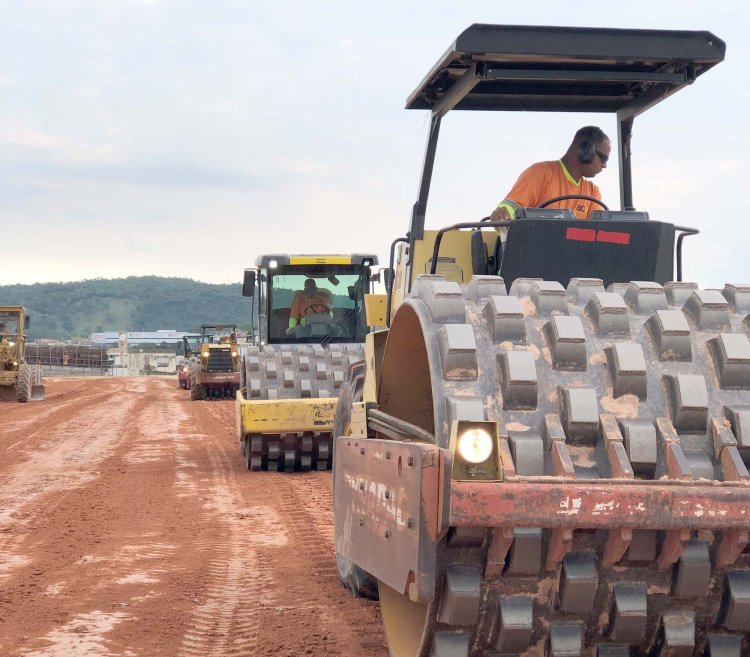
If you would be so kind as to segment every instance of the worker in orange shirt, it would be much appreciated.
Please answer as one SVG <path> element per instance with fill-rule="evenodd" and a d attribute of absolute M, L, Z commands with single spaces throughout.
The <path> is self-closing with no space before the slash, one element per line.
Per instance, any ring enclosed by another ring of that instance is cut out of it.
<path fill-rule="evenodd" d="M 304 290 L 299 292 L 295 295 L 290 312 L 290 316 L 286 333 L 290 335 L 294 334 L 296 326 L 305 324 L 305 318 L 307 315 L 325 313 L 331 314 L 331 298 L 329 290 L 318 289 L 315 280 L 309 278 L 305 280 Z"/>
<path fill-rule="evenodd" d="M 491 220 L 507 220 L 515 218 L 515 210 L 520 207 L 537 207 L 545 201 L 555 197 L 569 195 L 583 195 L 601 199 L 601 193 L 598 187 L 589 180 L 606 168 L 611 150 L 610 140 L 600 128 L 595 126 L 587 126 L 578 130 L 565 154 L 558 161 L 546 161 L 533 164 L 522 173 L 511 190 L 491 214 Z M 578 219 L 587 219 L 591 210 L 603 209 L 597 203 L 584 199 L 577 198 L 555 202 L 548 207 L 571 209 Z"/>

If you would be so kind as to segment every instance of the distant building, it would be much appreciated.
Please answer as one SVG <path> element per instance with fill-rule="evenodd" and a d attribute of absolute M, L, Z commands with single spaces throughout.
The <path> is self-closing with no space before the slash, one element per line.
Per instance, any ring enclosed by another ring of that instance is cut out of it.
<path fill-rule="evenodd" d="M 125 332 L 128 342 L 133 344 L 154 343 L 152 344 L 171 343 L 178 343 L 182 341 L 183 336 L 195 338 L 200 337 L 200 333 L 194 333 L 186 331 L 173 330 L 142 331 Z M 92 333 L 90 337 L 91 344 L 101 346 L 118 345 L 121 332 L 113 331 L 100 333 Z"/>
<path fill-rule="evenodd" d="M 140 351 L 122 353 L 118 348 L 108 349 L 111 366 L 107 373 L 113 376 L 134 376 L 148 374 L 174 374 L 177 368 L 178 358 L 175 353 L 154 352 L 148 353 Z"/>

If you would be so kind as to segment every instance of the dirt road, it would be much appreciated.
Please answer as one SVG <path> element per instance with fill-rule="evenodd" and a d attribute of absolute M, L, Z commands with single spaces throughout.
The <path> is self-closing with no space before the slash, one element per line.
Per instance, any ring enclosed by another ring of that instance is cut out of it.
<path fill-rule="evenodd" d="M 172 378 L 47 378 L 47 400 L 30 404 L 0 403 L 0 656 L 58 657 L 121 656 L 134 657 L 309 656 L 387 657 L 377 603 L 353 598 L 338 580 L 334 558 L 330 472 L 299 474 L 251 473 L 244 469 L 234 434 L 234 405 L 228 401 L 191 402 Z"/>

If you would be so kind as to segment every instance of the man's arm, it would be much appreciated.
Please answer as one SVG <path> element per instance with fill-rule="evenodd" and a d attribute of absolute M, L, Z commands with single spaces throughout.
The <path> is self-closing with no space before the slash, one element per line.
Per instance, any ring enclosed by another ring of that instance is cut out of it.
<path fill-rule="evenodd" d="M 333 310 L 333 301 L 332 294 L 330 290 L 324 289 L 319 289 L 319 296 L 323 303 L 328 309 L 328 314 L 332 319 L 334 315 Z"/>
<path fill-rule="evenodd" d="M 512 219 L 511 213 L 509 209 L 509 204 L 505 202 L 501 202 L 493 212 L 491 213 L 490 218 L 493 221 L 507 221 Z"/>
<path fill-rule="evenodd" d="M 295 294 L 292 305 L 290 309 L 290 319 L 294 318 L 297 323 L 301 316 L 300 292 Z"/>
<path fill-rule="evenodd" d="M 290 311 L 290 316 L 288 322 L 288 327 L 286 331 L 287 335 L 294 333 L 294 329 L 298 324 L 301 316 L 300 299 L 300 295 L 301 294 L 297 293 L 294 298 Z"/>

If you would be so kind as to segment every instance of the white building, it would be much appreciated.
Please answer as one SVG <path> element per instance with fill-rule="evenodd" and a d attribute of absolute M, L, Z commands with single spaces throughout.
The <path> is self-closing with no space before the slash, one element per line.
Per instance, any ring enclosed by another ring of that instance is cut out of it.
<path fill-rule="evenodd" d="M 137 351 L 128 350 L 123 354 L 119 348 L 112 348 L 107 352 L 112 360 L 112 375 L 126 375 L 135 376 L 151 374 L 175 374 L 178 360 L 182 360 L 182 357 L 173 352 Z"/>
<path fill-rule="evenodd" d="M 125 332 L 112 331 L 100 333 L 92 333 L 90 339 L 92 345 L 100 345 L 105 346 L 118 344 L 120 337 L 123 333 L 126 337 L 128 342 L 132 344 L 143 344 L 178 343 L 182 341 L 183 336 L 192 337 L 200 337 L 200 333 L 196 333 L 172 329 L 170 330 L 162 330 L 138 332 L 136 331 Z"/>

